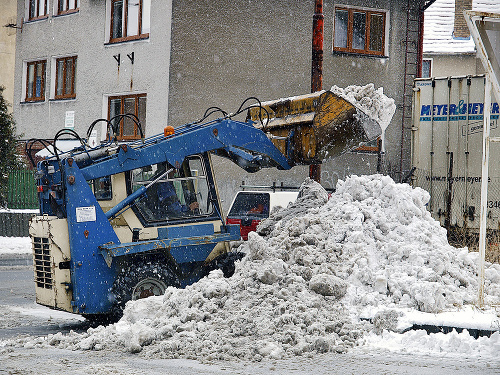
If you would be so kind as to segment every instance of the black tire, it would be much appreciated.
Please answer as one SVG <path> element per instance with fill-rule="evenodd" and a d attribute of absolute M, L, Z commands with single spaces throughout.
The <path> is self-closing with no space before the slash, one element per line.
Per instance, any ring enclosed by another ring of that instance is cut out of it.
<path fill-rule="evenodd" d="M 113 313 L 110 313 L 106 314 L 83 314 L 82 316 L 86 319 L 88 326 L 84 326 L 86 329 L 91 328 L 95 328 L 101 325 L 105 325 L 104 326 L 115 323 L 118 321 L 121 316 L 122 315 L 116 315 Z"/>
<path fill-rule="evenodd" d="M 224 277 L 228 278 L 234 275 L 235 269 L 235 262 L 242 259 L 246 255 L 241 252 L 228 252 L 218 256 L 204 266 L 204 276 L 208 275 L 212 270 L 218 269 L 222 270 Z"/>
<path fill-rule="evenodd" d="M 114 317 L 119 319 L 122 315 L 126 302 L 143 298 L 155 295 L 156 296 L 163 295 L 169 286 L 180 287 L 180 283 L 178 278 L 167 265 L 158 260 L 153 260 L 141 259 L 133 262 L 121 271 L 115 280 L 112 290 L 114 297 L 114 306 L 112 314 Z"/>

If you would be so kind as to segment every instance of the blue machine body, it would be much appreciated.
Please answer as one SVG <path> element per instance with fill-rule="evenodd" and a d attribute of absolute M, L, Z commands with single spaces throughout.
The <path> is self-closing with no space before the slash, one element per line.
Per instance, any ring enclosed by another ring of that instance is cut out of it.
<path fill-rule="evenodd" d="M 119 271 L 119 264 L 142 253 L 163 249 L 180 265 L 195 262 L 203 262 L 219 242 L 240 239 L 239 225 L 221 225 L 221 230 L 215 232 L 213 223 L 200 220 L 180 226 L 158 228 L 158 238 L 135 242 L 121 243 L 111 223 L 112 219 L 146 193 L 147 188 L 140 188 L 110 210 L 104 213 L 89 182 L 96 179 L 167 161 L 172 166 L 178 169 L 187 157 L 209 152 L 228 158 L 246 170 L 251 172 L 267 167 L 276 167 L 280 169 L 289 169 L 291 164 L 266 136 L 262 131 L 254 127 L 252 123 L 224 119 L 202 124 L 192 125 L 188 124 L 175 129 L 175 134 L 166 136 L 162 134 L 140 141 L 118 145 L 103 145 L 93 149 L 76 149 L 71 152 L 53 156 L 39 163 L 37 175 L 41 215 L 56 216 L 67 219 L 71 257 L 70 265 L 73 312 L 87 315 L 108 313 L 113 304 L 111 289 Z M 213 199 L 215 212 L 222 221 L 218 199 Z M 115 146 L 115 153 L 104 152 Z"/>

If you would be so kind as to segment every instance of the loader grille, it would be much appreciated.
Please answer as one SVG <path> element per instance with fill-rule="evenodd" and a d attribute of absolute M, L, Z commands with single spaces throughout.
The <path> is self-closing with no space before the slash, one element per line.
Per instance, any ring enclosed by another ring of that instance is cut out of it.
<path fill-rule="evenodd" d="M 48 289 L 52 289 L 52 270 L 51 265 L 50 246 L 48 238 L 40 237 L 33 237 L 33 244 L 35 275 L 35 280 L 37 287 Z"/>

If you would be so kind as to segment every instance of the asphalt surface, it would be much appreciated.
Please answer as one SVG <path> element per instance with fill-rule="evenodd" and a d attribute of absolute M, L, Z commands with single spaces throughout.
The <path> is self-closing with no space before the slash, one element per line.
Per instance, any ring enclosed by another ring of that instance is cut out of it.
<path fill-rule="evenodd" d="M 35 292 L 34 275 L 32 266 L 17 265 L 23 261 L 23 257 L 12 257 L 8 259 L 4 256 L 2 265 L 0 267 L 0 340 L 13 338 L 25 335 L 46 335 L 51 333 L 75 331 L 84 331 L 89 327 L 87 322 L 82 320 L 79 316 L 67 313 L 55 311 L 39 305 L 35 301 Z"/>
<path fill-rule="evenodd" d="M 32 267 L 24 266 L 23 267 L 17 266 L 11 266 L 7 267 L 0 267 L 0 304 L 10 306 L 21 306 L 31 304 L 34 302 L 35 287 L 33 280 L 33 272 Z M 31 278 L 31 283 L 29 282 Z"/>
<path fill-rule="evenodd" d="M 0 254 L 0 267 L 4 267 L 27 266 L 32 266 L 32 262 L 33 263 L 31 254 Z"/>

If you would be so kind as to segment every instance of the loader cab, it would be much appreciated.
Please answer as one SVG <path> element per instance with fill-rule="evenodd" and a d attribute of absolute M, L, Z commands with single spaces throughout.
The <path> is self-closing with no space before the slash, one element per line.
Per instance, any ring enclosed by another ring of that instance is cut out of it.
<path fill-rule="evenodd" d="M 127 193 L 131 194 L 143 186 L 147 186 L 155 181 L 148 189 L 144 196 L 137 201 L 132 208 L 144 227 L 175 223 L 179 224 L 196 221 L 214 220 L 218 218 L 213 204 L 216 199 L 213 178 L 211 173 L 209 160 L 201 155 L 195 155 L 186 159 L 179 168 L 175 169 L 166 162 L 155 164 L 127 172 Z"/>
<path fill-rule="evenodd" d="M 167 162 L 156 163 L 124 172 L 92 180 L 93 193 L 104 212 L 107 212 L 119 203 L 142 188 L 147 187 L 145 192 L 129 208 L 110 221 L 114 230 L 122 243 L 134 241 L 134 229 L 140 233 L 139 240 L 149 240 L 158 238 L 159 232 L 171 227 L 185 227 L 193 225 L 213 224 L 213 230 L 218 232 L 223 223 L 219 214 L 221 208 L 213 175 L 210 156 L 207 152 L 187 157 L 181 165 L 175 168 Z"/>
<path fill-rule="evenodd" d="M 296 200 L 298 192 L 279 192 L 257 191 L 241 191 L 236 194 L 229 210 L 226 221 L 227 224 L 239 224 L 241 237 L 245 242 L 248 238 L 248 232 L 255 231 L 259 223 L 263 220 L 269 217 L 270 212 L 277 207 L 287 207 L 289 203 Z"/>

